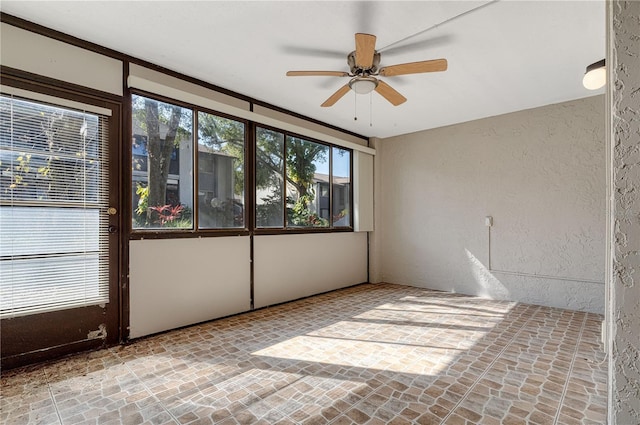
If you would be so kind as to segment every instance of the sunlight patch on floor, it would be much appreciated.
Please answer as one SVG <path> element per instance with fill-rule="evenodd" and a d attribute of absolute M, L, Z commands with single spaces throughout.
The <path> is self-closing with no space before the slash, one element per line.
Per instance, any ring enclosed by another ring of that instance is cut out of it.
<path fill-rule="evenodd" d="M 452 363 L 460 352 L 470 349 L 499 323 L 510 308 L 505 306 L 492 310 L 447 305 L 431 299 L 429 303 L 422 303 L 417 299 L 404 299 L 397 302 L 384 304 L 354 316 L 349 320 L 342 320 L 303 335 L 293 337 L 253 352 L 252 355 L 396 372 L 424 375 L 435 375 L 440 373 Z"/>
<path fill-rule="evenodd" d="M 253 355 L 283 358 L 294 360 L 389 371 L 416 374 L 429 375 L 436 374 L 449 364 L 459 350 L 455 349 L 438 348 L 386 342 L 311 336 L 307 335 L 293 338 L 252 353 Z"/>

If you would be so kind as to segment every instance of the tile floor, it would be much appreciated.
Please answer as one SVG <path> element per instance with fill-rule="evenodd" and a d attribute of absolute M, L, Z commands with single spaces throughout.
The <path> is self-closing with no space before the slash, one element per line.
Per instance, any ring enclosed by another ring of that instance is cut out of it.
<path fill-rule="evenodd" d="M 599 342 L 601 316 L 538 306 L 487 300 L 390 284 L 366 284 L 135 341 L 130 345 L 78 355 L 58 361 L 4 372 L 1 377 L 0 422 L 4 424 L 209 424 L 485 424 L 604 424 L 606 413 L 606 360 Z"/>

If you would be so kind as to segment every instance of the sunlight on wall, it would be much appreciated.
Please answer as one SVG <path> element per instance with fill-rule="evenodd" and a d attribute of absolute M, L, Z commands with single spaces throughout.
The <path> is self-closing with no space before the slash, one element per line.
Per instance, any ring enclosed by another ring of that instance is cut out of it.
<path fill-rule="evenodd" d="M 468 258 L 471 271 L 474 278 L 478 286 L 478 290 L 477 295 L 483 297 L 495 299 L 509 299 L 509 291 L 482 263 L 478 258 L 473 255 L 469 250 L 465 249 L 466 254 Z"/>

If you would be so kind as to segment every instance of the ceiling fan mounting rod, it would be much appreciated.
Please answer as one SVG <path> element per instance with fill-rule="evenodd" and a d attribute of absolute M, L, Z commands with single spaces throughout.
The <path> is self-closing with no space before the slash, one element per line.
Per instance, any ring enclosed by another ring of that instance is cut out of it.
<path fill-rule="evenodd" d="M 501 0 L 491 0 L 486 3 L 480 5 L 471 9 L 465 11 L 459 14 L 445 20 L 404 38 L 379 49 L 380 53 L 405 42 L 411 39 L 421 35 L 427 32 L 435 29 L 443 25 L 451 22 L 457 19 L 474 12 L 479 10 L 485 7 L 496 3 Z"/>

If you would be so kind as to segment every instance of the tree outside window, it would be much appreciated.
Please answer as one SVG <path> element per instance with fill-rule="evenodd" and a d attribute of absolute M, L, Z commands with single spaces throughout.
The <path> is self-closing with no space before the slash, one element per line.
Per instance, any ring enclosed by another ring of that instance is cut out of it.
<path fill-rule="evenodd" d="M 245 143 L 245 125 L 241 122 L 199 111 L 198 117 L 198 221 L 200 229 L 244 227 L 244 196 L 245 190 L 244 167 Z"/>
<path fill-rule="evenodd" d="M 324 145 L 289 136 L 287 140 L 286 150 L 287 154 L 286 166 L 287 176 L 287 200 L 286 204 L 287 214 L 287 227 L 328 227 L 330 222 L 329 205 L 329 196 L 323 197 L 321 191 L 324 179 L 328 185 L 329 169 L 329 147 Z"/>
<path fill-rule="evenodd" d="M 239 229 L 246 228 L 245 179 L 246 123 L 193 108 L 184 107 L 133 94 L 132 99 L 132 226 L 133 231 Z M 255 127 L 255 187 L 255 203 L 248 210 L 255 215 L 255 227 L 260 228 L 284 229 L 289 228 L 351 228 L 350 206 L 351 192 L 350 176 L 351 151 L 308 140 L 273 129 Z M 197 174 L 193 173 L 197 163 Z"/>
<path fill-rule="evenodd" d="M 284 219 L 283 198 L 285 190 L 284 167 L 284 133 L 258 127 L 256 133 L 256 226 L 262 228 L 279 228 L 284 227 Z"/>
<path fill-rule="evenodd" d="M 333 146 L 332 151 L 332 190 L 333 196 L 332 201 L 332 222 L 334 227 L 349 227 L 351 222 L 351 195 L 351 151 Z"/>
<path fill-rule="evenodd" d="M 135 95 L 132 98 L 132 186 L 133 206 L 132 225 L 134 229 L 147 229 L 170 228 L 193 229 L 193 114 L 190 109 Z"/>
<path fill-rule="evenodd" d="M 350 227 L 351 220 L 349 210 L 351 196 L 350 173 L 351 161 L 350 150 L 333 148 L 323 144 L 288 135 L 278 131 L 257 127 L 256 132 L 256 228 L 313 228 Z M 333 160 L 335 165 L 329 167 Z"/>

